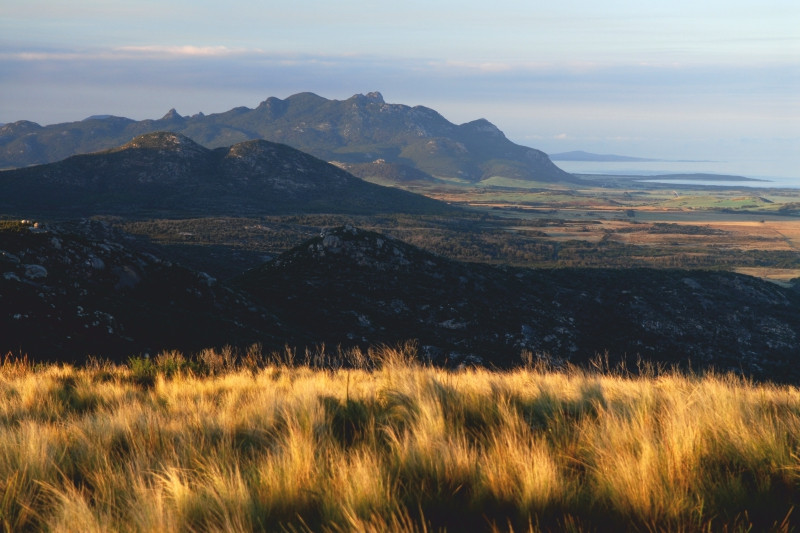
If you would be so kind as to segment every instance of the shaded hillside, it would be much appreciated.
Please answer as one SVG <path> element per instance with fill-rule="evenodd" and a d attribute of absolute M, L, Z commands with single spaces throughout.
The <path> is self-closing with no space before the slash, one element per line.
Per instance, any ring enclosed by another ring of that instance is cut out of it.
<path fill-rule="evenodd" d="M 341 101 L 326 99 L 311 93 L 297 94 L 282 100 L 271 96 L 254 109 L 238 107 L 223 113 L 183 117 L 173 109 L 159 120 L 134 121 L 120 117 L 92 118 L 79 122 L 42 126 L 24 120 L 0 127 L 0 168 L 54 162 L 75 154 L 96 151 L 119 145 L 140 134 L 165 130 L 181 133 L 208 147 L 223 147 L 247 140 L 260 139 L 284 143 L 328 161 L 341 161 L 347 163 L 368 163 L 380 158 L 389 163 L 405 165 L 432 176 L 454 178 L 474 182 L 496 176 L 527 180 L 548 181 L 569 180 L 573 177 L 557 168 L 543 152 L 513 143 L 494 125 L 483 119 L 456 126 L 430 108 L 386 103 L 380 93 L 375 92 Z"/>
<path fill-rule="evenodd" d="M 103 152 L 71 157 L 61 162 L 0 172 L 0 212 L 29 216 L 77 215 L 84 216 L 95 214 L 126 215 L 154 214 L 174 217 L 192 213 L 205 215 L 222 214 L 230 215 L 305 212 L 362 213 L 398 212 L 420 213 L 445 212 L 451 209 L 445 204 L 403 191 L 367 183 L 328 163 L 284 145 L 263 141 L 247 141 L 229 147 L 210 150 L 179 134 L 160 132 L 140 136 L 123 146 Z"/>
<path fill-rule="evenodd" d="M 413 167 L 400 163 L 389 163 L 383 159 L 379 159 L 368 163 L 345 163 L 337 161 L 332 161 L 332 164 L 350 173 L 363 179 L 369 180 L 381 183 L 392 183 L 405 185 L 419 183 L 419 184 L 430 183 L 437 181 L 432 176 Z"/>
<path fill-rule="evenodd" d="M 800 293 L 746 276 L 722 272 L 636 269 L 517 269 L 451 261 L 381 234 L 345 227 L 323 231 L 320 235 L 235 279 L 230 285 L 139 251 L 134 241 L 103 223 L 82 221 L 35 228 L 30 223 L 4 222 L 0 223 L 0 352 L 28 353 L 37 360 L 80 360 L 89 354 L 118 359 L 175 348 L 187 352 L 228 344 L 242 347 L 259 341 L 267 351 L 290 346 L 364 347 L 417 339 L 421 356 L 442 365 L 479 364 L 502 367 L 518 364 L 523 351 L 554 362 L 585 363 L 597 354 L 608 352 L 611 362 L 627 357 L 632 366 L 638 357 L 651 361 L 736 371 L 762 379 L 800 382 L 796 361 L 800 348 Z"/>
<path fill-rule="evenodd" d="M 799 379 L 795 363 L 800 343 L 800 300 L 797 293 L 747 276 L 720 272 L 634 269 L 629 270 L 589 269 L 536 270 L 503 268 L 451 261 L 382 235 L 347 227 L 328 231 L 237 279 L 237 286 L 280 308 L 286 323 L 301 322 L 313 326 L 314 342 L 366 345 L 418 338 L 422 353 L 439 363 L 479 362 L 502 365 L 517 363 L 523 349 L 559 360 L 583 361 L 608 351 L 612 359 L 626 358 L 690 364 L 695 368 L 717 367 L 773 379 Z"/>
<path fill-rule="evenodd" d="M 258 341 L 278 346 L 293 336 L 292 327 L 281 323 L 268 311 L 247 298 L 228 289 L 206 274 L 191 271 L 147 253 L 136 252 L 129 245 L 129 240 L 103 223 L 86 221 L 47 227 L 33 227 L 31 222 L 0 222 L 0 353 L 29 354 L 37 360 L 79 361 L 90 355 L 124 360 L 133 355 L 167 349 L 195 350 L 228 344 L 241 345 Z"/>

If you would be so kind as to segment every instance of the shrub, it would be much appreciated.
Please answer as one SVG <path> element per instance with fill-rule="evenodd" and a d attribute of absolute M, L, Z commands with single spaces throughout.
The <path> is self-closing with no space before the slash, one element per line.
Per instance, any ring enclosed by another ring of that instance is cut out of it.
<path fill-rule="evenodd" d="M 130 373 L 130 380 L 135 384 L 145 388 L 152 388 L 155 384 L 158 369 L 155 363 L 147 356 L 134 356 L 128 359 L 128 366 Z"/>

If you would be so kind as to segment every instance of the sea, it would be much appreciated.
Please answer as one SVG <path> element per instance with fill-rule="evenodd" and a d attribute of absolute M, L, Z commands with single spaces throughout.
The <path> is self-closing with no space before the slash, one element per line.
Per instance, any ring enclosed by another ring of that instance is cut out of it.
<path fill-rule="evenodd" d="M 800 189 L 800 168 L 795 172 L 786 170 L 785 165 L 777 166 L 771 161 L 745 161 L 642 161 L 620 162 L 572 161 L 553 161 L 558 167 L 570 173 L 630 176 L 638 181 L 642 176 L 649 177 L 683 174 L 708 174 L 724 176 L 740 176 L 760 181 L 719 180 L 652 178 L 647 180 L 661 183 L 707 185 L 761 188 L 787 188 Z"/>

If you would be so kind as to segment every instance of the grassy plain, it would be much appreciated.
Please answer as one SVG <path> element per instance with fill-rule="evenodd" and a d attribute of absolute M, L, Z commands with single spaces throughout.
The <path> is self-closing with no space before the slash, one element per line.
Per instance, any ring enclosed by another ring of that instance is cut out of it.
<path fill-rule="evenodd" d="M 651 369 L 635 376 L 597 364 L 597 371 L 538 368 L 529 353 L 526 366 L 504 373 L 480 369 L 453 371 L 416 365 L 413 345 L 340 355 L 351 365 L 316 367 L 322 353 L 303 358 L 292 353 L 263 355 L 255 348 L 241 359 L 208 350 L 191 358 L 168 352 L 153 360 L 132 360 L 128 366 L 34 366 L 9 359 L 0 369 L 0 523 L 5 531 L 512 531 L 787 531 L 797 526 L 796 502 L 800 500 L 800 393 L 795 387 L 751 383 L 736 377 L 683 375 Z"/>

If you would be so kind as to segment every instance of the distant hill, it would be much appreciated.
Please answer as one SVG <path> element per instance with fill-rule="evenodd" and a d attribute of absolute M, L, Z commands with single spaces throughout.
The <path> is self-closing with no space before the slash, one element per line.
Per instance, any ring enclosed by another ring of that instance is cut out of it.
<path fill-rule="evenodd" d="M 0 172 L 0 212 L 22 216 L 66 216 L 154 214 L 171 217 L 187 214 L 214 215 L 266 214 L 304 212 L 353 213 L 365 214 L 385 212 L 439 213 L 454 209 L 441 202 L 396 189 L 370 184 L 330 164 L 287 146 L 260 140 L 242 142 L 226 148 L 207 149 L 180 134 L 160 132 L 140 136 L 125 145 L 107 151 L 70 157 L 60 162 Z"/>
<path fill-rule="evenodd" d="M 430 108 L 386 103 L 380 93 L 374 92 L 366 95 L 358 94 L 344 101 L 330 100 L 311 93 L 300 93 L 284 99 L 270 97 L 254 109 L 239 107 L 217 114 L 183 117 L 173 108 L 160 119 L 139 121 L 110 116 L 91 117 L 79 122 L 42 126 L 25 120 L 0 126 L 0 168 L 20 167 L 57 161 L 76 154 L 92 152 L 120 145 L 141 134 L 157 131 L 172 131 L 188 136 L 207 148 L 223 147 L 247 140 L 262 139 L 286 144 L 325 160 L 353 164 L 365 164 L 381 159 L 388 163 L 406 166 L 431 176 L 452 178 L 475 182 L 495 176 L 526 180 L 547 181 L 572 180 L 572 176 L 555 166 L 544 152 L 512 143 L 494 124 L 481 119 L 456 126 Z M 369 172 L 370 167 L 360 167 L 353 170 Z"/>
<path fill-rule="evenodd" d="M 559 153 L 549 155 L 550 159 L 554 161 L 579 161 L 602 162 L 646 162 L 663 161 L 658 159 L 643 158 L 609 154 L 598 154 L 582 151 L 571 151 L 567 152 Z"/>

